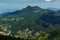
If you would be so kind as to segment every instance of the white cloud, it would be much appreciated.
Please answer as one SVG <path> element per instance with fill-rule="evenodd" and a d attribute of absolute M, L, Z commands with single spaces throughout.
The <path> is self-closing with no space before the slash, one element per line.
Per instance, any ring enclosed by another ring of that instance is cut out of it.
<path fill-rule="evenodd" d="M 51 0 L 44 0 L 47 2 L 51 2 Z"/>

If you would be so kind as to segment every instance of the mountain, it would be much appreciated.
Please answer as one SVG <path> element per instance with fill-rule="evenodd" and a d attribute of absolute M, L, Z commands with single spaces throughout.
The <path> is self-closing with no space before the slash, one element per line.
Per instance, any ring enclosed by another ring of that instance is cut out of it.
<path fill-rule="evenodd" d="M 37 6 L 29 6 L 31 5 L 27 6 L 28 7 L 21 9 L 23 10 L 19 10 L 12 12 L 5 13 L 0 16 L 2 18 L 23 18 L 28 19 L 32 18 L 37 19 L 38 18 L 39 20 L 39 16 L 41 20 L 42 19 L 43 20 L 51 23 L 52 21 L 53 25 L 55 22 L 56 24 L 60 22 L 60 10 L 53 10 L 43 9 Z M 57 20 L 56 21 L 56 19 L 57 19 Z M 55 20 L 55 21 L 54 22 L 54 20 Z"/>
<path fill-rule="evenodd" d="M 17 34 L 22 32 L 24 34 L 24 32 L 29 31 L 27 32 L 27 35 L 29 32 L 32 32 L 33 35 L 35 35 L 36 32 L 40 32 L 40 31 L 43 31 L 41 33 L 43 33 L 49 30 L 49 29 L 53 29 L 60 26 L 60 10 L 49 10 L 49 9 L 44 9 L 37 6 L 31 6 L 29 5 L 29 6 L 27 6 L 27 7 L 22 9 L 22 10 L 18 10 L 13 12 L 8 12 L 8 13 L 5 13 L 0 15 L 0 31 L 4 31 L 5 32 L 6 31 L 10 33 L 10 35 L 17 35 Z M 4 31 L 4 30 L 6 30 Z"/>
<path fill-rule="evenodd" d="M 18 10 L 14 12 L 9 12 L 9 13 L 2 14 L 2 17 L 15 17 L 13 15 L 15 15 L 17 18 L 19 14 L 19 17 L 23 16 L 23 15 L 26 16 L 26 15 L 29 15 L 29 14 L 32 15 L 34 12 L 38 12 L 38 11 L 42 10 L 39 8 L 40 7 L 34 6 L 35 7 L 27 6 L 27 7 L 21 10 Z M 30 13 L 31 13 L 31 14 Z M 17 14 L 17 15 L 16 15 Z"/>

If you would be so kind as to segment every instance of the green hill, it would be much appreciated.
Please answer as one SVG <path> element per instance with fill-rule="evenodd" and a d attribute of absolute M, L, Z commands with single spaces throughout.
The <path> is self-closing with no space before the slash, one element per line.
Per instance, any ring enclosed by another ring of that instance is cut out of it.
<path fill-rule="evenodd" d="M 41 34 L 44 34 L 45 32 L 48 32 L 50 29 L 53 29 L 57 27 L 60 27 L 60 10 L 48 10 L 48 9 L 43 9 L 37 6 L 28 6 L 26 8 L 24 8 L 22 10 L 18 10 L 13 12 L 8 12 L 8 13 L 5 13 L 0 15 L 0 31 L 6 32 L 5 33 L 11 33 L 9 35 L 17 36 L 17 35 L 21 37 L 22 36 L 22 37 L 27 37 L 27 36 L 30 36 L 33 35 L 34 37 L 35 33 L 41 33 Z M 25 33 L 27 33 L 25 34 Z M 31 33 L 29 34 L 29 33 Z M 26 35 L 27 34 L 27 35 Z M 31 35 L 30 35 L 31 34 Z"/>

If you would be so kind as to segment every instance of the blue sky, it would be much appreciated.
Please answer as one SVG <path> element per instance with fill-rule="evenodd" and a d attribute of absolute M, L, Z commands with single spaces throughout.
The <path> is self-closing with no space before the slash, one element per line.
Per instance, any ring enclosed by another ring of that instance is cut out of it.
<path fill-rule="evenodd" d="M 60 8 L 60 0 L 52 0 L 47 2 L 46 0 L 0 0 L 0 13 L 11 11 L 19 10 L 26 7 L 27 5 L 38 6 L 42 7 L 43 8 L 47 8 L 51 7 L 56 8 Z"/>

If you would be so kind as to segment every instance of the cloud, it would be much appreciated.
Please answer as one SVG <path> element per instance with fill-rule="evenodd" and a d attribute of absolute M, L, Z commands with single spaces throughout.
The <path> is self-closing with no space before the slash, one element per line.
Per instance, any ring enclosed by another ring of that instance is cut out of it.
<path fill-rule="evenodd" d="M 50 0 L 46 0 L 44 1 L 51 2 L 51 0 Z"/>
<path fill-rule="evenodd" d="M 8 5 L 8 3 L 0 3 L 0 6 Z"/>

